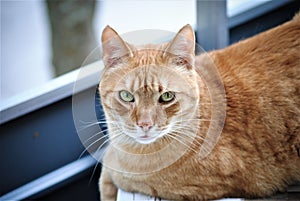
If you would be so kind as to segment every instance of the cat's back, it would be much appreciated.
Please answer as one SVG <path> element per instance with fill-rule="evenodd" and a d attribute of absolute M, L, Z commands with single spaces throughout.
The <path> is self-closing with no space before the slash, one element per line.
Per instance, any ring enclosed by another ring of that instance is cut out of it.
<path fill-rule="evenodd" d="M 298 109 L 300 106 L 300 11 L 291 21 L 255 36 L 246 40 L 242 41 L 222 50 L 214 51 L 208 54 L 213 61 L 221 76 L 228 93 L 233 93 L 240 96 L 248 93 L 256 96 L 261 99 L 268 98 L 272 100 L 281 99 L 285 97 L 294 101 Z M 207 59 L 205 55 L 200 55 L 196 60 L 196 66 L 205 64 Z"/>
<path fill-rule="evenodd" d="M 299 125 L 300 119 L 300 12 L 294 19 L 282 25 L 231 46 L 231 47 L 211 53 L 217 67 L 228 90 L 232 90 L 232 96 L 237 95 L 244 95 L 250 99 L 246 103 L 262 106 L 261 109 L 271 110 L 267 112 L 277 111 L 278 115 L 288 118 L 296 118 Z M 288 115 L 282 110 L 288 110 L 292 110 L 293 115 Z"/>
<path fill-rule="evenodd" d="M 218 69 L 225 82 L 228 77 L 236 76 L 242 82 L 256 88 L 261 82 L 268 81 L 264 84 L 280 82 L 280 78 L 289 81 L 293 79 L 299 81 L 300 79 L 300 13 L 293 18 L 294 19 L 286 23 L 248 39 L 235 44 L 225 49 L 213 52 L 211 54 Z"/>
<path fill-rule="evenodd" d="M 287 163 L 286 160 L 295 162 L 293 166 L 291 162 L 291 170 L 300 180 L 300 174 L 297 169 L 300 165 L 299 155 L 300 145 L 300 13 L 293 20 L 253 37 L 235 44 L 222 50 L 214 51 L 208 54 L 213 61 L 220 74 L 223 81 L 226 93 L 227 106 L 225 126 L 219 144 L 224 143 L 224 146 L 231 146 L 231 149 L 250 159 L 246 162 L 250 164 L 255 164 L 255 160 L 265 160 L 267 164 L 259 163 L 265 166 L 265 170 L 257 168 L 257 173 L 268 175 L 268 171 L 272 172 L 270 167 L 274 166 L 275 172 L 277 167 L 281 167 L 280 163 Z M 206 56 L 202 55 L 196 59 L 196 66 L 205 64 Z M 289 174 L 281 175 L 278 173 L 278 180 L 288 176 Z M 253 165 L 252 169 L 256 169 Z"/>

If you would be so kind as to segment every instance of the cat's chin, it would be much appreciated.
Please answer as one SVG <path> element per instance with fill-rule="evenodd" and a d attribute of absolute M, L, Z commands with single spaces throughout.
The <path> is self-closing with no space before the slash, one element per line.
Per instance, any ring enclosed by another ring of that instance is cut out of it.
<path fill-rule="evenodd" d="M 150 144 L 156 141 L 158 139 L 155 137 L 136 137 L 135 140 L 137 142 L 144 145 Z"/>

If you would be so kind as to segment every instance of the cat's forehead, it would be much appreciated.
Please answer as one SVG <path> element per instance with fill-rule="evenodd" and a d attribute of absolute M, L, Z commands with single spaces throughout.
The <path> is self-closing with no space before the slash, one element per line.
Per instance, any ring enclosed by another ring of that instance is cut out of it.
<path fill-rule="evenodd" d="M 159 75 L 159 68 L 154 65 L 150 65 L 146 66 L 140 66 L 133 69 L 132 69 L 125 74 L 119 81 L 117 88 L 121 89 L 121 88 L 129 90 L 132 92 L 137 90 L 145 86 L 149 88 L 160 85 L 165 85 L 166 81 L 164 81 L 164 76 Z"/>
<path fill-rule="evenodd" d="M 182 72 L 178 70 L 180 67 L 175 68 L 174 66 L 164 59 L 163 55 L 164 55 L 167 44 L 148 44 L 150 45 L 136 46 L 133 61 L 128 65 L 123 68 L 119 68 L 114 71 L 114 76 L 119 75 L 120 76 L 115 87 L 114 91 L 127 90 L 134 93 L 146 87 L 150 91 L 156 92 L 169 91 L 184 91 L 185 89 L 186 81 L 184 80 Z"/>
<path fill-rule="evenodd" d="M 141 66 L 133 69 L 127 73 L 120 80 L 117 87 L 117 90 L 123 90 L 125 89 L 132 92 L 136 92 L 145 88 L 149 91 L 154 91 L 159 92 L 171 90 L 174 91 L 179 90 L 181 83 L 183 82 L 181 76 L 173 70 L 167 67 L 167 66 L 155 64 L 145 66 Z"/>
<path fill-rule="evenodd" d="M 135 65 L 140 66 L 148 65 L 153 64 L 160 65 L 164 64 L 163 55 L 165 48 L 166 45 L 164 44 L 157 45 L 155 44 L 149 44 L 147 45 L 137 46 L 136 49 L 137 50 L 135 56 Z"/>

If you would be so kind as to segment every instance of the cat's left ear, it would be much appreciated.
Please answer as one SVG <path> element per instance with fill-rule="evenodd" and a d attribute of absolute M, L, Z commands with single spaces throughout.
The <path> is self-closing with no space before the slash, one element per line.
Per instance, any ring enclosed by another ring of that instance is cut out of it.
<path fill-rule="evenodd" d="M 101 41 L 102 39 L 102 58 L 106 67 L 112 67 L 118 65 L 116 64 L 124 63 L 127 59 L 132 57 L 133 53 L 131 49 L 127 43 L 122 39 L 116 31 L 109 26 L 105 26 L 107 27 L 103 30 Z"/>
<path fill-rule="evenodd" d="M 179 66 L 185 65 L 189 70 L 194 65 L 195 49 L 195 36 L 192 27 L 188 24 L 181 28 L 180 30 L 169 44 L 165 50 L 164 56 L 171 57 L 171 61 L 177 65 L 181 65 Z"/>

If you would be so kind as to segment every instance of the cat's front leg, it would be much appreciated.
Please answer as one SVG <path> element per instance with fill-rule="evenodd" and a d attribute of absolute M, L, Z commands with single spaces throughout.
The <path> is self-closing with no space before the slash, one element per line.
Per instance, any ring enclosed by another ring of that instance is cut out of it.
<path fill-rule="evenodd" d="M 117 188 L 114 184 L 109 176 L 104 166 L 102 169 L 102 171 L 101 176 L 99 182 L 100 193 L 101 197 L 101 201 L 115 201 L 117 198 Z"/>

